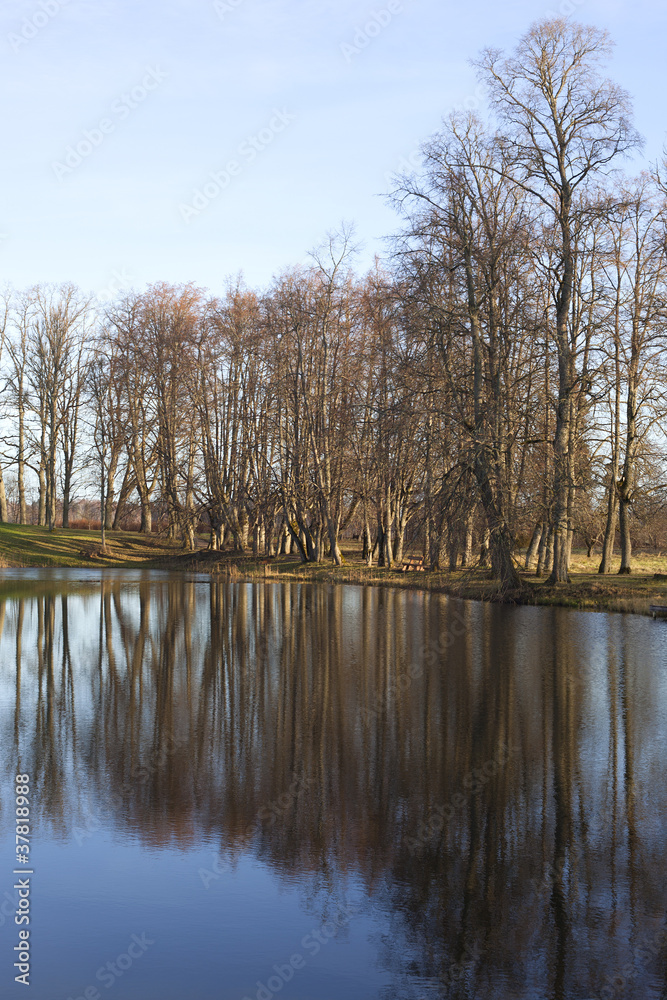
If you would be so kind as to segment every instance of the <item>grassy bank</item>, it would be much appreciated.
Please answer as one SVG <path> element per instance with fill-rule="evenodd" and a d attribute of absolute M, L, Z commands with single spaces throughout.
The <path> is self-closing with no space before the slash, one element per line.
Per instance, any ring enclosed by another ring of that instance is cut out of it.
<path fill-rule="evenodd" d="M 126 532 L 108 532 L 107 544 L 102 552 L 100 533 L 86 530 L 60 529 L 51 532 L 46 528 L 5 524 L 0 526 L 0 567 L 38 567 L 61 566 L 67 567 L 140 566 L 158 558 L 167 558 L 180 550 L 170 546 L 162 539 Z"/>
<path fill-rule="evenodd" d="M 636 571 L 632 576 L 598 575 L 596 561 L 582 567 L 580 558 L 575 559 L 570 583 L 566 585 L 548 586 L 544 580 L 528 574 L 522 574 L 522 588 L 517 591 L 503 591 L 487 571 L 476 569 L 451 572 L 402 572 L 375 567 L 370 569 L 358 561 L 347 560 L 345 566 L 319 565 L 304 565 L 293 560 L 274 560 L 260 561 L 205 553 L 196 556 L 181 557 L 184 568 L 244 579 L 262 579 L 400 587 L 445 593 L 457 597 L 501 603 L 570 607 L 585 610 L 604 610 L 648 615 L 652 604 L 667 604 L 667 580 L 654 580 L 654 573 L 667 573 L 667 564 L 654 570 L 653 559 L 639 555 L 636 561 Z"/>
<path fill-rule="evenodd" d="M 191 553 L 156 536 L 146 537 L 135 533 L 109 532 L 105 549 L 101 549 L 99 532 L 63 529 L 50 532 L 45 528 L 0 524 L 0 565 L 7 567 L 45 567 L 49 566 L 155 568 L 201 572 L 239 579 L 256 579 L 405 587 L 445 593 L 460 597 L 505 603 L 566 606 L 581 609 L 604 610 L 649 614 L 650 604 L 667 604 L 667 580 L 655 579 L 654 574 L 667 574 L 667 557 L 639 554 L 634 561 L 635 571 L 631 577 L 612 574 L 602 577 L 597 574 L 599 557 L 586 558 L 585 552 L 573 555 L 571 583 L 552 587 L 534 576 L 522 573 L 522 589 L 503 593 L 485 570 L 475 569 L 452 572 L 402 572 L 375 567 L 369 569 L 360 559 L 358 548 L 350 546 L 344 549 L 345 563 L 341 568 L 329 564 L 303 565 L 293 556 L 264 559 L 201 550 Z"/>

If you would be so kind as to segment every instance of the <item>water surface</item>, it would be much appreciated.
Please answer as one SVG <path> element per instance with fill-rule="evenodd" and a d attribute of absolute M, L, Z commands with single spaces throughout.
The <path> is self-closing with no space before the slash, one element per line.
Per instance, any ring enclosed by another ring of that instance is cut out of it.
<path fill-rule="evenodd" d="M 223 582 L 154 572 L 6 571 L 0 581 L 0 746 L 2 753 L 0 976 L 2 997 L 170 1000 L 361 1000 L 658 998 L 666 995 L 667 622 L 562 609 L 498 607 L 393 589 Z M 14 774 L 32 775 L 31 988 L 14 983 Z"/>

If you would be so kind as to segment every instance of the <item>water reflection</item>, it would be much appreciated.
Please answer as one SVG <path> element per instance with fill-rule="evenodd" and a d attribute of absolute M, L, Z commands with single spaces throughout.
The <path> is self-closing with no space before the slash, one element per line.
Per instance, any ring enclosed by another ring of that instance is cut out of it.
<path fill-rule="evenodd" d="M 100 581 L 45 580 L 23 593 L 11 579 L 0 592 L 1 734 L 7 790 L 16 768 L 32 773 L 42 834 L 79 844 L 105 829 L 155 850 L 177 847 L 184 852 L 207 841 L 231 865 L 249 852 L 311 898 L 338 905 L 341 884 L 351 875 L 362 881 L 369 909 L 384 915 L 386 932 L 373 943 L 386 978 L 373 995 L 388 1000 L 411 998 L 664 997 L 667 964 L 665 802 L 666 699 L 663 625 L 645 620 L 544 609 L 512 609 L 455 602 L 440 596 L 380 589 L 221 582 L 109 574 Z"/>

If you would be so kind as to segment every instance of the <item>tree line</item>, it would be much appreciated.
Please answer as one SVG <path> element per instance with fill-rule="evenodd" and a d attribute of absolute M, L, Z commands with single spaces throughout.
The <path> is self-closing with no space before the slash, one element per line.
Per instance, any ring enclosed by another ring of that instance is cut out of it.
<path fill-rule="evenodd" d="M 574 535 L 602 546 L 600 573 L 611 572 L 616 534 L 621 538 L 621 573 L 632 571 L 632 527 L 664 507 L 665 313 L 667 298 L 667 189 L 660 166 L 632 177 L 620 172 L 622 160 L 641 147 L 627 93 L 602 74 L 612 43 L 600 29 L 556 18 L 535 23 L 509 56 L 486 49 L 475 64 L 488 93 L 489 115 L 453 114 L 424 145 L 422 170 L 397 178 L 393 198 L 402 220 L 386 261 L 360 277 L 353 270 L 354 249 L 349 229 L 332 235 L 307 266 L 286 270 L 261 293 L 236 280 L 217 298 L 194 286 L 159 284 L 123 295 L 102 310 L 72 285 L 8 294 L 2 327 L 4 394 L 4 470 L 15 476 L 18 521 L 28 519 L 27 479 L 37 483 L 38 524 L 67 526 L 74 491 L 96 471 L 103 531 L 117 526 L 131 502 L 140 510 L 140 530 L 150 532 L 155 512 L 168 535 L 191 548 L 204 525 L 212 550 L 227 546 L 260 554 L 297 553 L 304 562 L 342 561 L 341 535 L 354 530 L 368 564 L 401 564 L 406 546 L 421 548 L 428 566 L 443 568 L 486 562 L 504 586 L 518 587 L 517 544 L 527 543 L 525 565 L 554 582 L 567 582 Z M 4 483 L 0 478 L 0 518 L 9 518 Z"/>

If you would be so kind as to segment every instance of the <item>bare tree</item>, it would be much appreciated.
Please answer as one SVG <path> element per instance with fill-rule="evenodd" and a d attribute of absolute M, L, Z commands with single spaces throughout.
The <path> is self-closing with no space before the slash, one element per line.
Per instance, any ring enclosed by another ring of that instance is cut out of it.
<path fill-rule="evenodd" d="M 538 21 L 520 41 L 513 55 L 504 59 L 498 51 L 486 50 L 478 62 L 481 76 L 488 85 L 492 101 L 503 130 L 501 139 L 514 150 L 512 180 L 537 199 L 548 217 L 553 219 L 559 257 L 555 275 L 555 342 L 558 354 L 558 399 L 554 445 L 554 561 L 551 583 L 566 582 L 569 577 L 569 513 L 573 486 L 572 397 L 577 385 L 576 358 L 577 331 L 572 325 L 572 302 L 575 272 L 574 235 L 581 197 L 587 185 L 612 167 L 617 158 L 641 144 L 631 121 L 630 99 L 625 91 L 600 75 L 599 64 L 609 58 L 611 43 L 606 31 L 562 19 Z"/>
<path fill-rule="evenodd" d="M 0 366 L 2 363 L 2 357 L 5 345 L 10 303 L 10 293 L 6 292 L 0 299 Z M 2 465 L 0 465 L 0 523 L 6 523 L 8 520 L 8 509 L 6 492 Z"/>
<path fill-rule="evenodd" d="M 426 179 L 421 183 L 404 182 L 403 203 L 416 204 L 403 254 L 406 259 L 417 256 L 422 295 L 426 295 L 438 355 L 456 410 L 456 419 L 465 443 L 460 460 L 473 471 L 489 528 L 493 570 L 505 587 L 518 588 L 521 583 L 513 562 L 513 524 L 517 485 L 516 445 L 526 424 L 522 421 L 531 339 L 519 333 L 528 317 L 521 312 L 519 292 L 527 267 L 528 219 L 524 191 L 511 180 L 512 167 L 505 146 L 487 138 L 480 122 L 474 117 L 454 118 L 424 149 Z"/>
<path fill-rule="evenodd" d="M 54 530 L 56 522 L 59 449 L 63 443 L 63 433 L 66 426 L 65 457 L 65 480 L 68 499 L 70 489 L 78 430 L 78 413 L 82 381 L 85 369 L 84 357 L 89 318 L 90 304 L 72 284 L 58 287 L 35 287 L 31 292 L 25 373 L 28 388 L 27 401 L 38 420 L 36 437 L 40 494 L 39 505 L 39 522 Z"/>

